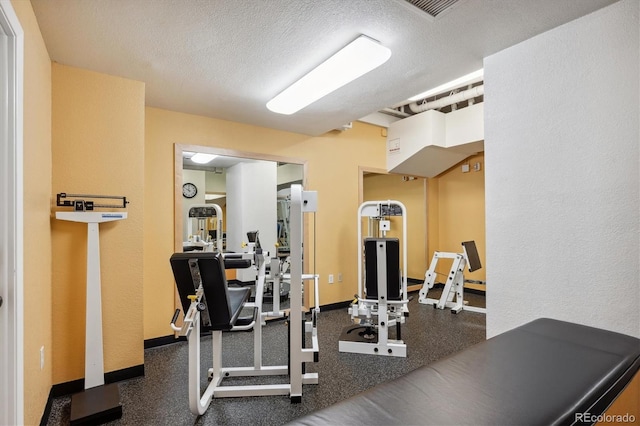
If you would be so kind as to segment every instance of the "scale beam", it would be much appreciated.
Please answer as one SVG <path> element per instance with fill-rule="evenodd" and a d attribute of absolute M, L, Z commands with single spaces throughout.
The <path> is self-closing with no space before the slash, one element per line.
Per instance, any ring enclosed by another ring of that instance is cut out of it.
<path fill-rule="evenodd" d="M 91 211 L 97 208 L 126 208 L 126 205 L 129 203 L 124 196 L 96 195 L 86 194 L 78 194 L 58 193 L 56 197 L 56 205 L 59 207 L 74 207 L 74 211 Z M 120 203 L 116 204 L 97 204 L 93 199 L 105 199 L 120 200 Z"/>

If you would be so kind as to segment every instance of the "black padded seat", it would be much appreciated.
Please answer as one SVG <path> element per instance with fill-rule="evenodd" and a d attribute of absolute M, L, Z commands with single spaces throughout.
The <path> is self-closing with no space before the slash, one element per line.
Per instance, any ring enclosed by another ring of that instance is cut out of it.
<path fill-rule="evenodd" d="M 551 319 L 539 319 L 490 339 L 435 363 L 422 367 L 394 380 L 377 386 L 351 398 L 293 421 L 293 425 L 545 425 L 581 423 L 575 414 L 586 413 L 595 416 L 601 415 L 640 369 L 640 339 L 613 332 Z"/>
<path fill-rule="evenodd" d="M 189 262 L 197 262 L 198 268 L 202 282 L 204 296 L 203 301 L 207 307 L 206 311 L 207 315 L 201 315 L 203 331 L 214 330 L 231 330 L 238 320 L 244 304 L 248 301 L 250 294 L 250 288 L 229 288 L 227 283 L 225 269 L 225 262 L 222 254 L 210 252 L 195 253 L 189 252 L 185 253 L 176 253 L 172 255 L 170 261 L 183 307 L 183 312 L 187 312 L 192 301 L 187 296 L 195 294 L 198 283 L 194 283 Z M 242 325 L 250 323 L 247 319 L 243 317 Z M 205 322 L 208 315 L 209 323 Z"/>
<path fill-rule="evenodd" d="M 224 265 L 225 269 L 245 269 L 251 267 L 252 263 L 250 259 L 230 258 L 225 257 L 224 260 Z"/>

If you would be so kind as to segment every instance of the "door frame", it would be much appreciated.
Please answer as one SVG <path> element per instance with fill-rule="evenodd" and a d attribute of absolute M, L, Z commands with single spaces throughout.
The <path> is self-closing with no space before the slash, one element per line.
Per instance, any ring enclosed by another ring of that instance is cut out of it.
<path fill-rule="evenodd" d="M 0 343 L 3 347 L 0 362 L 0 424 L 24 424 L 24 396 L 23 271 L 23 90 L 24 54 L 24 34 L 16 14 L 9 0 L 0 0 L 0 56 L 7 60 L 0 61 L 0 86 L 4 89 L 0 94 L 0 181 L 0 234 L 0 294 L 4 300 L 0 312 Z"/>

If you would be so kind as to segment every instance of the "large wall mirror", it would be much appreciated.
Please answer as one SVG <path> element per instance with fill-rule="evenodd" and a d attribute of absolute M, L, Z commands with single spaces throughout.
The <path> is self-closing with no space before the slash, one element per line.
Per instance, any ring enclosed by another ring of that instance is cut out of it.
<path fill-rule="evenodd" d="M 247 233 L 258 229 L 262 246 L 271 252 L 277 251 L 284 252 L 288 249 L 288 215 L 287 196 L 291 184 L 305 184 L 305 161 L 300 159 L 189 145 L 176 145 L 175 158 L 176 181 L 175 208 L 176 220 L 175 251 L 183 251 L 189 241 L 217 237 L 219 231 L 224 237 L 224 248 L 228 251 L 241 251 L 243 243 L 247 243 Z M 193 214 L 192 206 L 206 206 L 214 204 L 221 208 L 223 220 L 221 230 L 216 229 L 216 220 L 199 221 Z"/>
<path fill-rule="evenodd" d="M 202 241 L 220 243 L 224 251 L 241 252 L 250 240 L 252 231 L 259 231 L 260 246 L 269 252 L 272 257 L 289 255 L 289 193 L 291 184 L 305 184 L 306 164 L 302 159 L 275 156 L 200 146 L 175 144 L 175 215 L 174 248 L 176 252 L 196 250 Z M 233 278 L 243 282 L 252 280 L 250 274 L 245 277 L 239 269 Z"/>

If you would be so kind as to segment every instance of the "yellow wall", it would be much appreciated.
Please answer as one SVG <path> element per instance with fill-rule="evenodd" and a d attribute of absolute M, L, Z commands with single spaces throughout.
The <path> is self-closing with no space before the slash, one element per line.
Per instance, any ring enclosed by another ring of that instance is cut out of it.
<path fill-rule="evenodd" d="M 350 300 L 357 290 L 355 265 L 357 261 L 356 222 L 359 193 L 359 165 L 384 169 L 386 162 L 385 152 L 386 142 L 378 127 L 356 122 L 353 129 L 343 132 L 330 132 L 319 137 L 314 137 L 146 107 L 145 157 L 144 304 L 144 339 L 170 335 L 168 323 L 174 311 L 174 284 L 168 260 L 173 251 L 174 219 L 173 215 L 174 191 L 174 144 L 178 143 L 231 149 L 303 159 L 307 160 L 307 174 L 306 189 L 318 191 L 316 272 L 321 275 L 320 305 Z M 343 282 L 329 285 L 327 281 L 328 274 L 343 274 Z"/>
<path fill-rule="evenodd" d="M 51 64 L 30 2 L 14 0 L 12 4 L 24 32 L 24 102 L 23 117 L 24 121 L 23 146 L 25 162 L 24 184 L 24 319 L 24 424 L 39 424 L 52 385 L 51 270 L 50 201 L 51 191 Z M 40 349 L 43 345 L 45 349 L 44 369 L 40 370 Z"/>
<path fill-rule="evenodd" d="M 172 207 L 174 202 L 174 144 L 197 145 L 297 158 L 307 160 L 307 176 L 306 189 L 319 191 L 319 202 L 316 224 L 317 237 L 316 272 L 320 274 L 320 305 L 349 301 L 357 290 L 357 220 L 359 167 L 385 169 L 385 140 L 378 127 L 356 122 L 352 131 L 330 132 L 318 138 L 147 107 L 145 140 L 144 307 L 144 338 L 148 339 L 172 334 L 167 323 L 174 310 L 174 284 L 168 260 L 173 251 L 174 216 Z M 455 167 L 442 175 L 427 182 L 426 195 L 423 179 L 398 184 L 413 186 L 414 195 L 408 215 L 414 220 L 428 224 L 428 256 L 424 253 L 424 231 L 410 232 L 412 248 L 409 252 L 409 277 L 422 279 L 434 250 L 459 251 L 461 241 L 475 238 L 484 264 L 484 172 L 458 173 L 459 167 Z M 329 285 L 326 279 L 330 273 L 336 275 L 343 273 L 343 282 Z M 484 269 L 467 276 L 472 279 L 484 279 Z M 420 223 L 411 223 L 409 230 L 425 229 Z M 469 159 L 484 162 L 482 155 Z M 429 217 L 424 214 L 427 203 Z"/>
<path fill-rule="evenodd" d="M 423 178 L 405 182 L 397 175 L 369 174 L 364 177 L 364 200 L 395 198 L 406 204 L 409 223 L 408 253 L 409 257 L 409 277 L 422 280 L 435 251 L 461 252 L 461 241 L 475 240 L 479 253 L 483 268 L 473 273 L 466 272 L 465 279 L 485 280 L 485 239 L 484 162 L 484 153 L 471 157 L 436 177 L 427 179 L 425 190 Z M 476 162 L 481 162 L 481 170 L 462 173 L 461 165 L 468 162 L 472 167 Z M 451 266 L 451 261 L 444 259 L 438 263 L 438 272 L 446 274 Z M 466 287 L 483 288 L 466 283 Z"/>
<path fill-rule="evenodd" d="M 37 258 L 25 255 L 25 319 L 25 402 L 25 424 L 39 423 L 51 385 L 84 377 L 85 260 L 86 228 L 82 225 L 57 221 L 50 214 L 55 193 L 66 192 L 125 195 L 131 200 L 126 221 L 101 225 L 101 239 L 105 372 L 143 364 L 143 340 L 171 334 L 167 323 L 174 308 L 174 284 L 167 258 L 173 253 L 174 143 L 226 148 L 307 160 L 307 189 L 319 191 L 319 207 L 316 223 L 317 237 L 316 272 L 321 274 L 321 305 L 350 300 L 356 289 L 356 221 L 359 167 L 385 168 L 385 140 L 377 127 L 356 122 L 352 130 L 313 137 L 157 109 L 144 107 L 144 84 L 56 64 L 51 65 L 29 1 L 12 2 L 25 32 L 25 109 L 24 150 L 29 162 L 25 167 L 25 252 L 40 252 Z M 482 229 L 482 236 L 459 237 L 455 232 L 457 213 L 466 190 L 460 188 L 461 179 L 476 178 L 470 185 L 479 190 L 477 178 L 484 173 L 456 176 L 455 170 L 429 181 L 427 185 L 429 250 L 454 250 L 439 243 L 475 238 L 484 257 L 484 206 L 472 220 L 472 228 Z M 344 282 L 327 285 L 327 275 L 343 273 Z M 39 347 L 45 346 L 45 368 L 39 370 Z"/>
<path fill-rule="evenodd" d="M 426 258 L 427 241 L 426 228 L 427 219 L 426 214 L 426 181 L 423 177 L 403 182 L 402 176 L 393 174 L 366 174 L 363 180 L 363 201 L 373 201 L 393 199 L 403 203 L 407 211 L 407 252 L 408 270 L 407 277 L 422 280 L 428 265 Z M 402 239 L 402 220 L 398 217 L 391 217 L 392 225 L 392 232 L 388 233 L 388 237 L 397 237 Z M 367 228 L 366 220 L 363 220 L 363 233 L 366 234 Z"/>
<path fill-rule="evenodd" d="M 465 278 L 475 280 L 485 280 L 486 263 L 485 258 L 485 201 L 484 178 L 484 153 L 471 157 L 436 178 L 438 198 L 438 219 L 436 223 L 430 219 L 429 232 L 438 232 L 438 240 L 436 246 L 429 246 L 429 260 L 433 255 L 433 251 L 460 252 L 462 241 L 475 240 L 483 268 L 473 273 L 465 273 Z M 463 163 L 469 163 L 471 167 L 471 172 L 463 173 L 461 167 Z M 481 171 L 473 171 L 473 165 L 478 162 L 481 164 Z M 439 272 L 447 272 L 448 268 Z"/>
<path fill-rule="evenodd" d="M 141 307 L 143 272 L 144 138 L 144 84 L 138 82 L 61 65 L 54 63 L 52 69 L 52 103 L 53 119 L 52 134 L 53 170 L 52 193 L 104 194 L 126 196 L 131 202 L 128 207 L 128 220 L 100 224 L 104 357 L 105 372 L 112 371 L 143 364 L 143 319 Z M 59 383 L 84 378 L 84 342 L 86 271 L 86 225 L 52 220 L 53 282 L 53 383 Z"/>

